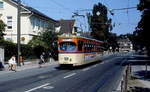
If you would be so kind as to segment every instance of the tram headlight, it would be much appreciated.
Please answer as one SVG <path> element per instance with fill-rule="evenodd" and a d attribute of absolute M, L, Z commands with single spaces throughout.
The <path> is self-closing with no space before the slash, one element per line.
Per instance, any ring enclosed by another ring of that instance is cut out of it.
<path fill-rule="evenodd" d="M 64 60 L 67 61 L 69 60 L 69 57 L 64 57 Z"/>
<path fill-rule="evenodd" d="M 70 59 L 70 63 L 72 61 L 71 57 Z"/>

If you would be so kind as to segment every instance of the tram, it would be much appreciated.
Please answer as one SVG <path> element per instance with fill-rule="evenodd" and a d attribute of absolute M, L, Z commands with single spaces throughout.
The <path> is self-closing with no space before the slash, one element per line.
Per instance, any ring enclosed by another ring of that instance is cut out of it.
<path fill-rule="evenodd" d="M 78 66 L 86 64 L 100 60 L 100 58 L 103 53 L 103 46 L 102 48 L 103 43 L 104 42 L 93 39 L 80 36 L 68 34 L 64 34 L 66 35 L 62 35 L 58 37 L 58 46 L 59 56 L 58 54 L 59 60 L 59 64 L 62 65 L 67 65 Z"/>

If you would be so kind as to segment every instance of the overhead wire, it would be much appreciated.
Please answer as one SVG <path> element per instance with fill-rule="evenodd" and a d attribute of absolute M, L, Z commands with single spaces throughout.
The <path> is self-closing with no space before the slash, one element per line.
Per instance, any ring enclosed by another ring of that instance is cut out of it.
<path fill-rule="evenodd" d="M 129 19 L 129 9 L 127 9 L 127 22 L 129 23 L 130 22 Z M 129 6 L 129 0 L 128 0 L 127 5 L 128 8 Z"/>
<path fill-rule="evenodd" d="M 71 9 L 67 7 L 62 4 L 55 1 L 56 0 L 51 0 L 53 3 L 60 7 L 61 7 L 70 13 L 73 13 Z"/>
<path fill-rule="evenodd" d="M 112 9 L 108 9 L 111 11 L 116 11 L 123 10 L 127 10 L 128 24 L 130 22 L 129 13 L 129 9 L 133 9 L 138 7 L 130 7 L 129 4 L 130 3 L 129 0 L 128 0 L 127 7 L 128 8 L 124 8 Z M 50 0 L 51 2 L 58 6 L 62 8 L 66 11 L 67 11 L 72 14 L 73 13 L 71 9 L 65 6 L 61 3 L 56 1 L 57 0 Z M 107 2 L 105 1 L 107 0 L 101 0 L 101 2 L 107 5 L 108 6 L 109 6 Z M 81 11 L 91 11 L 93 9 L 84 9 L 82 10 L 78 10 Z"/>

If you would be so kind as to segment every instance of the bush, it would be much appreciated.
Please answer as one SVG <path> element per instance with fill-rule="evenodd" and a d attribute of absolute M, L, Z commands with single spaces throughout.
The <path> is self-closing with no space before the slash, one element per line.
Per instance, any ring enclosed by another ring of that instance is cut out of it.
<path fill-rule="evenodd" d="M 1 46 L 3 46 L 5 51 L 5 61 L 7 61 L 11 56 L 16 55 L 17 55 L 17 49 L 16 44 L 13 43 L 8 41 L 2 41 L 1 39 L 0 44 L 1 42 Z"/>
<path fill-rule="evenodd" d="M 22 44 L 21 47 L 21 56 L 23 56 L 23 58 L 29 58 L 34 56 L 33 50 L 31 46 L 29 45 Z"/>
<path fill-rule="evenodd" d="M 40 54 L 41 56 L 42 52 L 45 52 L 45 48 L 41 46 L 37 46 L 33 48 L 33 52 L 36 57 L 39 58 L 40 58 Z"/>
<path fill-rule="evenodd" d="M 12 42 L 2 40 L 4 41 L 2 41 L 1 39 L 0 44 L 1 42 L 1 46 L 3 46 L 5 51 L 5 61 L 8 61 L 11 57 L 11 56 L 15 55 L 17 58 L 17 51 L 18 53 L 17 48 L 17 44 L 12 43 Z M 21 52 L 21 54 L 23 57 L 24 58 L 28 58 L 34 56 L 32 47 L 28 45 L 22 45 L 22 43 L 20 47 L 22 48 L 20 48 Z"/>

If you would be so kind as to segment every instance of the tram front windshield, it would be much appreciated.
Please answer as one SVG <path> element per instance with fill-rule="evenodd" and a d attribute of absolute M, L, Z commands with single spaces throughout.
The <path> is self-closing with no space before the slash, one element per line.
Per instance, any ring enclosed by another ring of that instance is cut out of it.
<path fill-rule="evenodd" d="M 76 50 L 76 46 L 74 42 L 61 42 L 60 45 L 60 50 L 65 51 L 75 51 Z"/>

